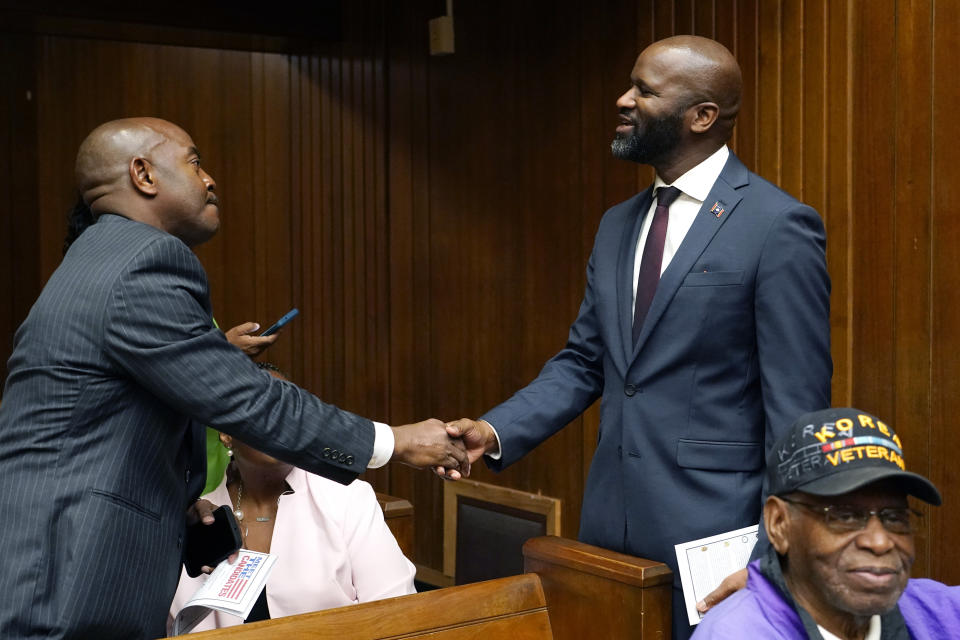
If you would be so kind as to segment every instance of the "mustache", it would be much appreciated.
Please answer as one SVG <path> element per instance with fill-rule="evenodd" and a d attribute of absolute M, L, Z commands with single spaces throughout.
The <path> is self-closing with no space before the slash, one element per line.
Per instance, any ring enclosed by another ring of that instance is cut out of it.
<path fill-rule="evenodd" d="M 639 124 L 637 120 L 630 115 L 630 110 L 626 109 L 621 109 L 619 112 L 619 118 L 622 124 L 626 124 L 636 126 Z"/>
<path fill-rule="evenodd" d="M 219 198 L 214 193 L 210 193 L 208 196 L 207 201 L 208 204 L 219 205 Z"/>

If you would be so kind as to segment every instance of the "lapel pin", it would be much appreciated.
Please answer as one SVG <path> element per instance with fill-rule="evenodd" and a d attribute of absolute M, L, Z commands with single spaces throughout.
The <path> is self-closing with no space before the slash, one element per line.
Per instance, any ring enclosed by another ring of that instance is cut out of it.
<path fill-rule="evenodd" d="M 722 216 L 725 211 L 724 204 L 717 200 L 712 206 L 709 212 L 713 214 L 718 218 Z"/>

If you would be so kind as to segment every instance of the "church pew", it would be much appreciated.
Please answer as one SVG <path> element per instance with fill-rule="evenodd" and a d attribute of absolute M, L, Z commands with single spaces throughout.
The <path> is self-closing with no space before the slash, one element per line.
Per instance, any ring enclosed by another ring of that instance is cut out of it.
<path fill-rule="evenodd" d="M 552 640 L 552 635 L 543 592 L 538 575 L 526 574 L 383 600 L 194 634 L 188 637 L 198 640 L 260 640 L 264 638 L 281 638 L 285 640 L 383 640 L 398 639 L 462 640 L 466 638 L 509 638 L 513 640 Z"/>
<path fill-rule="evenodd" d="M 545 536 L 528 540 L 523 547 L 525 573 L 534 572 L 540 577 L 547 602 L 554 640 L 580 640 L 585 638 L 667 640 L 671 637 L 672 571 L 662 563 L 615 552 L 557 536 Z"/>
<path fill-rule="evenodd" d="M 191 635 L 198 640 L 240 640 L 279 637 L 285 640 L 383 640 L 402 639 L 459 640 L 466 638 L 509 638 L 513 640 L 582 640 L 587 638 L 653 640 L 670 640 L 672 573 L 665 565 L 555 536 L 531 538 L 523 547 L 525 574 L 420 593 L 411 595 Z"/>

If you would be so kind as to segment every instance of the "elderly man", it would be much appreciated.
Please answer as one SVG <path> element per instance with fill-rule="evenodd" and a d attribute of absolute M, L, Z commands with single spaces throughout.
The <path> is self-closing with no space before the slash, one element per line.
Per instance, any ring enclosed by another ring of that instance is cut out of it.
<path fill-rule="evenodd" d="M 755 638 L 846 640 L 942 639 L 960 637 L 960 587 L 949 587 L 928 579 L 908 579 L 914 559 L 914 524 L 919 515 L 908 506 L 908 494 L 933 505 L 941 504 L 940 493 L 926 478 L 906 471 L 902 443 L 889 425 L 858 409 L 841 408 L 824 410 L 802 416 L 775 446 L 766 464 L 770 493 L 764 508 L 765 525 L 771 546 L 764 557 L 750 564 L 747 586 L 709 611 L 694 635 L 695 640 L 741 639 L 747 634 Z"/>
<path fill-rule="evenodd" d="M 167 612 L 178 582 L 186 509 L 204 485 L 204 424 L 240 438 L 282 460 L 346 485 L 368 466 L 380 466 L 392 458 L 418 466 L 465 463 L 465 454 L 436 420 L 391 429 L 325 403 L 292 384 L 265 375 L 213 325 L 205 272 L 190 248 L 211 238 L 220 226 L 214 179 L 202 169 L 199 152 L 190 136 L 178 126 L 152 117 L 113 121 L 96 128 L 81 145 L 76 162 L 78 189 L 97 220 L 74 241 L 17 333 L 0 413 L 0 536 L 0 636 L 4 638 L 140 638 L 164 636 Z"/>
<path fill-rule="evenodd" d="M 657 174 L 651 187 L 604 213 L 586 271 L 586 291 L 566 345 L 528 386 L 478 419 L 451 423 L 450 434 L 464 435 L 473 461 L 486 453 L 489 465 L 498 470 L 513 464 L 602 397 L 598 442 L 584 491 L 579 538 L 591 544 L 665 562 L 676 571 L 675 544 L 757 524 L 762 506 L 761 487 L 766 450 L 799 414 L 830 404 L 829 289 L 823 223 L 815 211 L 749 171 L 728 148 L 741 100 L 741 72 L 733 55 L 716 41 L 694 36 L 677 36 L 653 43 L 639 55 L 629 77 L 629 88 L 616 102 L 621 118 L 611 150 L 617 158 L 652 166 Z M 673 640 L 690 637 L 678 576 L 674 585 Z"/>

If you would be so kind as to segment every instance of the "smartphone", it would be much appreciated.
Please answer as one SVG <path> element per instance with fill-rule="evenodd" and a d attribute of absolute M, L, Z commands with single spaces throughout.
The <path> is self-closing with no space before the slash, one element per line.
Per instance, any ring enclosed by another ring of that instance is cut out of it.
<path fill-rule="evenodd" d="M 293 308 L 270 327 L 260 334 L 261 337 L 272 335 L 299 314 L 298 308 Z"/>
<path fill-rule="evenodd" d="M 242 539 L 239 527 L 233 512 L 229 506 L 221 506 L 213 511 L 214 523 L 208 525 L 200 521 L 187 527 L 185 539 L 184 565 L 189 576 L 194 577 L 200 575 L 203 566 L 215 567 L 242 546 Z"/>

